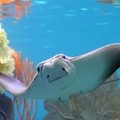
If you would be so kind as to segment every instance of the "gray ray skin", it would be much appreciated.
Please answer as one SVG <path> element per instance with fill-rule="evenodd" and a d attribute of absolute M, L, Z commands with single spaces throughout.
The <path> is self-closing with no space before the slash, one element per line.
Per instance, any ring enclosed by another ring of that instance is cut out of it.
<path fill-rule="evenodd" d="M 36 74 L 33 78 L 29 86 L 24 85 L 23 83 L 16 79 L 1 73 L 0 74 L 0 85 L 6 89 L 9 92 L 14 95 L 33 99 L 44 99 L 57 100 L 59 97 L 63 99 L 67 99 L 68 97 L 74 93 L 80 93 L 78 92 L 86 93 L 90 92 L 96 88 L 108 78 L 119 68 L 120 64 L 120 43 L 115 43 L 117 44 L 111 44 L 97 49 L 88 53 L 79 56 L 73 57 L 69 57 L 62 54 L 59 54 L 49 59 L 38 64 L 36 72 Z"/>

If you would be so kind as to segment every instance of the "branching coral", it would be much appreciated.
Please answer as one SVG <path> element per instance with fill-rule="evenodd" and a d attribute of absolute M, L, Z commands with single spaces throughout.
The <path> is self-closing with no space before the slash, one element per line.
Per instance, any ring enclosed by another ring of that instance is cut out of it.
<path fill-rule="evenodd" d="M 100 87 L 93 91 L 87 94 L 81 94 L 83 93 L 77 94 L 75 94 L 71 96 L 67 105 L 66 105 L 61 102 L 53 102 L 47 101 L 45 103 L 45 107 L 48 111 L 48 115 L 46 116 L 44 120 L 81 120 L 119 120 L 120 118 L 120 101 L 119 103 L 120 97 L 120 90 L 117 86 L 117 82 L 110 82 L 100 86 Z M 111 80 L 113 80 L 117 78 L 118 78 L 116 74 L 113 74 L 115 75 L 108 79 Z"/>
<path fill-rule="evenodd" d="M 14 63 L 15 63 L 10 51 L 9 48 L 8 44 L 9 42 L 7 38 L 7 35 L 5 31 L 1 28 L 0 29 L 0 72 L 1 72 L 8 75 L 13 75 L 14 67 Z"/>
<path fill-rule="evenodd" d="M 27 58 L 23 63 L 22 58 L 21 52 L 16 53 L 15 51 L 12 51 L 13 56 L 16 62 L 15 63 L 15 77 L 19 79 L 21 81 L 27 86 L 31 81 L 34 75 L 35 75 L 34 66 L 33 62 L 29 62 L 29 61 Z M 18 114 L 19 120 L 35 120 L 36 116 L 38 111 L 37 112 L 38 106 L 37 107 L 38 103 L 38 102 L 39 101 L 30 99 L 28 100 L 24 98 L 16 97 L 14 95 L 14 99 L 13 101 Z"/>
<path fill-rule="evenodd" d="M 0 72 L 5 74 L 10 75 L 11 75 L 12 77 L 15 66 L 14 63 L 15 63 L 14 58 L 12 56 L 8 45 L 9 41 L 8 42 L 6 31 L 5 33 L 4 29 L 1 28 L 1 25 L 0 27 Z M 7 119 L 11 120 L 14 119 L 13 104 L 11 99 L 4 94 L 1 93 L 2 91 L 3 93 L 3 90 L 0 85 L 0 120 L 1 119 Z M 1 116 L 1 111 L 3 114 L 3 116 Z M 2 117 L 4 116 L 5 118 Z M 9 108 L 11 109 L 8 109 Z"/>
<path fill-rule="evenodd" d="M 22 60 L 21 52 L 17 53 L 11 48 L 8 45 L 9 41 L 8 41 L 6 32 L 1 28 L 0 29 L 0 72 L 1 72 L 8 75 L 13 75 L 13 70 L 14 72 L 14 76 L 20 80 L 25 84 L 27 85 L 31 82 L 32 78 L 33 77 L 35 73 L 34 71 L 34 67 L 33 63 L 28 61 L 28 59 L 26 59 L 24 63 Z M 24 98 L 19 98 L 14 96 L 13 99 L 13 101 L 15 105 L 15 107 L 18 113 L 19 120 L 35 120 L 35 119 L 37 112 L 37 101 L 35 100 L 27 100 Z"/>

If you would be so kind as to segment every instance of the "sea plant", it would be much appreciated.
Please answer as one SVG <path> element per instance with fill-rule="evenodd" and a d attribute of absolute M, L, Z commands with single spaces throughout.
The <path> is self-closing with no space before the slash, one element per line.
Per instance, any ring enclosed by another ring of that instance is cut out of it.
<path fill-rule="evenodd" d="M 120 120 L 120 101 L 119 103 L 120 97 L 120 88 L 118 87 L 118 83 L 117 81 L 109 82 L 110 81 L 119 79 L 116 73 L 114 75 L 110 77 L 107 81 L 108 81 L 89 93 L 85 94 L 80 93 L 71 95 L 67 104 L 66 105 L 61 101 L 54 102 L 48 101 L 45 102 L 45 107 L 48 111 L 48 113 L 44 120 L 82 120 Z"/>

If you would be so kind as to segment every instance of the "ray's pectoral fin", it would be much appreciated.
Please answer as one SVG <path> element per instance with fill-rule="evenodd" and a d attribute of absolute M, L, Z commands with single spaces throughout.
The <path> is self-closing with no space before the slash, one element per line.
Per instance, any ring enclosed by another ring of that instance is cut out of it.
<path fill-rule="evenodd" d="M 74 65 L 76 69 L 76 74 L 77 78 L 76 80 L 80 86 L 80 90 L 83 92 L 88 92 L 94 89 L 100 85 L 114 73 L 120 66 L 120 44 L 111 44 L 95 50 L 84 55 L 72 58 L 71 61 Z"/>
<path fill-rule="evenodd" d="M 26 86 L 21 82 L 19 82 L 21 81 L 17 79 L 9 76 L 2 73 L 0 73 L 0 85 L 9 92 L 13 94 L 14 95 L 18 95 L 23 93 L 27 90 L 27 86 Z"/>
<path fill-rule="evenodd" d="M 0 73 L 0 85 L 6 90 L 10 93 L 16 96 L 33 99 L 37 99 L 41 98 L 40 93 L 42 93 L 37 91 L 42 89 L 40 89 L 39 81 L 39 77 L 38 76 L 37 78 L 38 74 L 35 75 L 31 81 L 31 83 L 27 86 L 19 80 L 15 78 L 14 78 L 2 73 Z M 44 95 L 44 92 L 43 93 Z"/>

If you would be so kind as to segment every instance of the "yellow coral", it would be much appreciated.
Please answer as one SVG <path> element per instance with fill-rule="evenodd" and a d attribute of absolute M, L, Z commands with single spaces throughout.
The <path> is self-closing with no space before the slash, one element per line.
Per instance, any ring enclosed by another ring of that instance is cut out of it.
<path fill-rule="evenodd" d="M 13 75 L 13 72 L 15 67 L 15 63 L 14 59 L 13 59 L 9 49 L 8 43 L 10 42 L 7 40 L 7 35 L 5 31 L 3 30 L 5 29 L 0 28 L 0 72 L 1 72 L 8 75 Z"/>
<path fill-rule="evenodd" d="M 6 44 L 10 41 L 7 40 L 7 36 L 6 32 L 2 29 L 0 29 L 0 40 L 1 38 L 0 43 L 0 47 L 2 47 L 6 45 L 8 45 Z"/>

